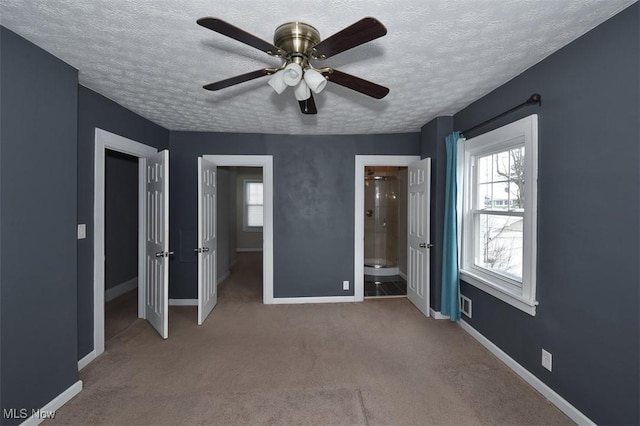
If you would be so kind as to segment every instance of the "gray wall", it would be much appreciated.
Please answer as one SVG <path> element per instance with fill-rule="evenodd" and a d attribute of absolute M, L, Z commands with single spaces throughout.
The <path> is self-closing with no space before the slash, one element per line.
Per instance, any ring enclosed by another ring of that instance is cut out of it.
<path fill-rule="evenodd" d="M 446 159 L 445 138 L 453 132 L 453 116 L 442 116 L 434 119 L 422 127 L 421 134 L 422 150 L 421 154 L 422 158 L 431 157 L 431 196 L 430 219 L 431 241 L 434 245 L 430 253 L 430 305 L 436 312 L 440 312 L 441 302 L 441 284 L 444 213 L 446 169 Z"/>
<path fill-rule="evenodd" d="M 418 155 L 420 151 L 420 137 L 419 133 L 405 134 L 342 136 L 312 136 L 171 132 L 171 177 L 170 188 L 172 200 L 170 217 L 171 241 L 181 241 L 178 247 L 171 245 L 176 254 L 170 268 L 170 298 L 197 298 L 196 262 L 186 261 L 195 246 L 197 156 L 204 154 L 234 154 L 273 155 L 274 169 L 274 297 L 328 296 L 353 295 L 353 288 L 349 291 L 342 291 L 342 280 L 354 281 L 354 171 L 356 154 Z"/>
<path fill-rule="evenodd" d="M 0 408 L 3 414 L 1 424 L 18 424 L 26 419 L 4 419 L 4 409 L 40 409 L 78 380 L 77 363 L 76 304 L 76 192 L 77 102 L 77 71 L 14 33 L 2 27 L 0 31 L 0 121 L 2 125 L 0 131 L 0 265 L 0 331 L 2 338 L 0 353 L 1 384 L 0 389 Z"/>
<path fill-rule="evenodd" d="M 456 129 L 463 130 L 522 102 L 535 91 L 542 95 L 542 106 L 527 108 L 479 131 L 484 132 L 532 113 L 539 113 L 539 131 L 537 315 L 532 317 L 463 282 L 460 290 L 473 301 L 473 318 L 463 318 L 475 328 L 591 419 L 598 424 L 639 424 L 639 345 L 639 192 L 639 12 L 639 7 L 636 3 L 629 8 L 454 116 Z M 553 373 L 541 368 L 541 347 L 553 353 Z"/>
<path fill-rule="evenodd" d="M 138 277 L 138 158 L 114 151 L 108 150 L 105 159 L 105 290 L 131 280 Z"/>
<path fill-rule="evenodd" d="M 86 87 L 78 86 L 78 144 L 77 155 L 78 161 L 77 172 L 78 186 L 77 190 L 78 204 L 77 211 L 78 223 L 87 223 L 87 238 L 78 241 L 78 360 L 93 351 L 93 234 L 94 172 L 95 128 L 97 127 L 144 144 L 161 149 L 167 148 L 169 143 L 169 131 L 145 119 Z"/>

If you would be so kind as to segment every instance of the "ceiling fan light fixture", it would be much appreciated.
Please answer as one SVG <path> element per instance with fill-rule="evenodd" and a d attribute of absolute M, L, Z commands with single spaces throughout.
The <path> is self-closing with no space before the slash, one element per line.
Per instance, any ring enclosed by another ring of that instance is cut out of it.
<path fill-rule="evenodd" d="M 311 96 L 311 91 L 309 87 L 305 82 L 306 81 L 302 80 L 294 87 L 294 93 L 297 101 L 303 101 L 309 99 Z"/>
<path fill-rule="evenodd" d="M 287 86 L 292 86 L 302 114 L 316 114 L 317 110 L 312 93 L 320 93 L 329 81 L 333 83 L 376 99 L 383 99 L 389 92 L 388 88 L 329 67 L 314 68 L 310 61 L 321 61 L 386 35 L 388 31 L 376 18 L 366 17 L 322 40 L 318 31 L 311 25 L 301 22 L 289 22 L 279 26 L 274 33 L 273 44 L 255 36 L 218 18 L 212 17 L 205 17 L 197 20 L 199 25 L 255 48 L 282 61 L 278 68 L 268 67 L 205 85 L 204 89 L 214 91 L 270 75 L 269 84 L 277 94 L 283 93 Z M 531 99 L 538 103 L 539 99 Z"/>
<path fill-rule="evenodd" d="M 309 87 L 313 92 L 317 94 L 321 92 L 325 87 L 327 85 L 327 81 L 325 77 L 319 72 L 314 69 L 308 68 L 310 69 L 305 70 L 304 75 L 304 80 Z"/>
<path fill-rule="evenodd" d="M 301 81 L 303 74 L 302 68 L 298 63 L 292 62 L 287 65 L 283 71 L 284 77 L 284 83 L 289 86 L 295 86 Z"/>
<path fill-rule="evenodd" d="M 284 80 L 284 72 L 281 70 L 273 74 L 269 80 L 268 84 L 272 87 L 277 94 L 282 94 L 288 86 Z"/>

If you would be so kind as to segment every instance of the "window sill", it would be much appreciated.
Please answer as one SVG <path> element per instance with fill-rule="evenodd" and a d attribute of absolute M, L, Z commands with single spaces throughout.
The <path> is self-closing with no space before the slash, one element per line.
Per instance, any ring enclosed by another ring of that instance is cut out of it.
<path fill-rule="evenodd" d="M 525 298 L 520 295 L 510 292 L 506 289 L 500 287 L 479 276 L 468 271 L 464 271 L 460 270 L 460 279 L 514 307 L 530 315 L 535 316 L 536 312 L 537 301 L 532 301 Z"/>

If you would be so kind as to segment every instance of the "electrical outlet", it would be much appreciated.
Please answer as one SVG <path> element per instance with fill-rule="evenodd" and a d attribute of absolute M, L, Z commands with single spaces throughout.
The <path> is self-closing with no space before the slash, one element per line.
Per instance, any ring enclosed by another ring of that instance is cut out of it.
<path fill-rule="evenodd" d="M 343 290 L 349 290 L 349 282 L 350 281 L 347 280 L 343 281 Z"/>
<path fill-rule="evenodd" d="M 542 366 L 547 369 L 547 370 L 552 371 L 552 354 L 547 351 L 543 349 L 542 350 Z"/>

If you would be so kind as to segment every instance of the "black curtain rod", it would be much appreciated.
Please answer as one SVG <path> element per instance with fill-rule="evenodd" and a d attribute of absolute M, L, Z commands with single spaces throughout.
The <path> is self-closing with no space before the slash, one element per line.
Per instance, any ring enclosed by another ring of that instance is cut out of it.
<path fill-rule="evenodd" d="M 493 117 L 477 125 L 465 130 L 461 132 L 463 135 L 473 131 L 483 126 L 517 110 L 524 107 L 536 104 L 541 107 L 541 95 L 536 93 L 530 96 L 526 101 L 512 108 L 511 109 Z"/>

